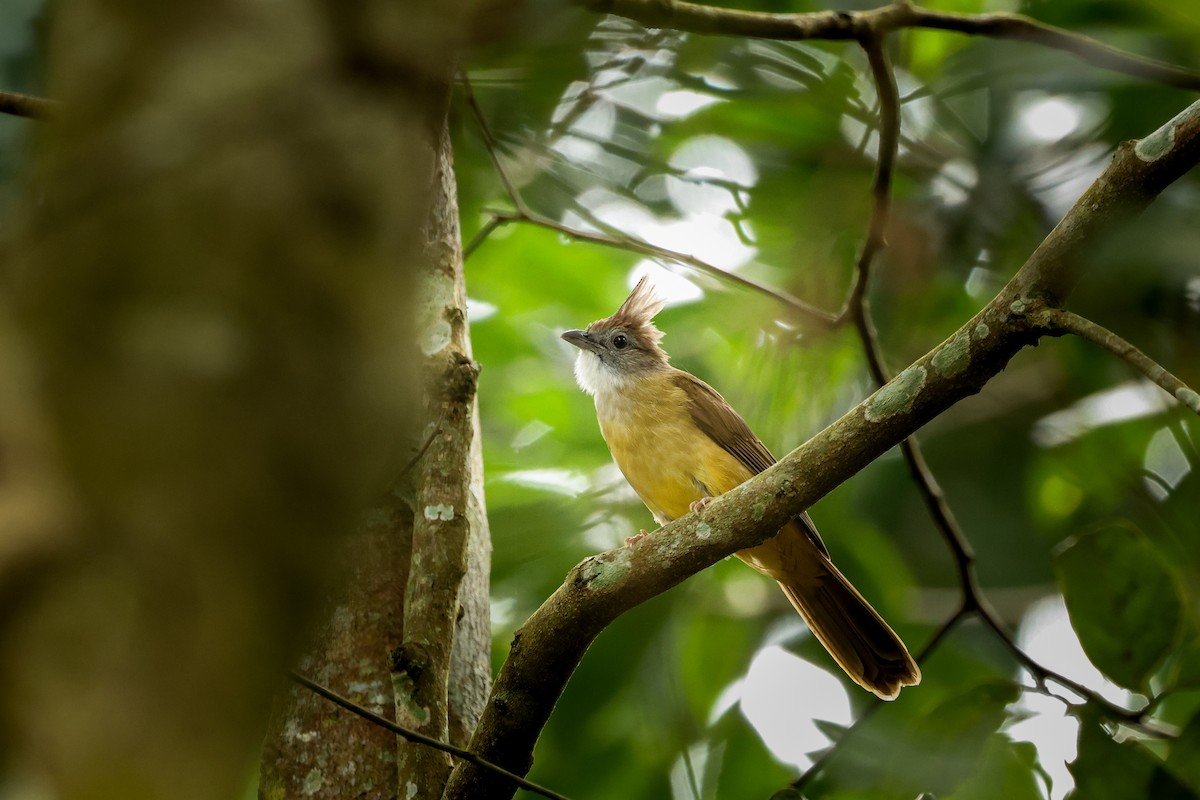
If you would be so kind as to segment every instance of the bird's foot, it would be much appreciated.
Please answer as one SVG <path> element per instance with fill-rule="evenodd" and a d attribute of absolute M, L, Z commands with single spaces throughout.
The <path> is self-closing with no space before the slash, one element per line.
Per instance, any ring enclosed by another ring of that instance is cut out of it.
<path fill-rule="evenodd" d="M 692 512 L 699 511 L 709 504 L 714 498 L 711 496 L 706 496 L 690 503 L 689 507 Z"/>
<path fill-rule="evenodd" d="M 648 535 L 647 530 L 641 529 L 638 534 L 625 538 L 625 545 L 630 546 L 634 545 L 643 538 Z"/>

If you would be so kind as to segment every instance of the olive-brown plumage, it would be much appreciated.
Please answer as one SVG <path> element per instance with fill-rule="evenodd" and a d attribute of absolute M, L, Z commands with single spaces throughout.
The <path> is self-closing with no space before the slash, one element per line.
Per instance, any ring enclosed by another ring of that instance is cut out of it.
<path fill-rule="evenodd" d="M 775 463 L 775 459 L 738 414 L 715 390 L 694 376 L 670 366 L 667 355 L 659 345 L 662 335 L 651 321 L 663 305 L 643 278 L 614 315 L 590 324 L 586 331 L 566 331 L 561 337 L 580 349 L 574 366 L 578 383 L 594 398 L 601 431 L 617 465 L 660 525 L 686 514 L 694 502 L 721 494 Z M 740 559 L 777 582 L 818 639 L 853 680 L 883 699 L 893 699 L 902 687 L 919 683 L 920 670 L 899 638 L 834 565 L 809 516 L 804 513 L 764 544 L 736 553 Z"/>

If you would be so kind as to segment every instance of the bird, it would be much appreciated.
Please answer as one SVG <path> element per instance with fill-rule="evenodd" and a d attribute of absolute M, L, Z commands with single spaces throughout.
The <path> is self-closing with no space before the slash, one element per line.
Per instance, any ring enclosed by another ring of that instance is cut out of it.
<path fill-rule="evenodd" d="M 579 386 L 593 398 L 601 433 L 618 468 L 660 526 L 704 506 L 714 497 L 732 489 L 775 463 L 775 458 L 738 413 L 706 382 L 673 366 L 660 344 L 663 334 L 652 321 L 665 304 L 644 275 L 614 315 L 593 322 L 585 330 L 566 330 L 560 337 L 578 349 L 573 370 Z M 918 685 L 922 673 L 900 638 L 834 564 L 807 511 L 789 522 L 771 539 L 735 554 L 751 567 L 776 581 L 817 639 L 854 682 L 884 700 L 896 699 L 902 687 Z M 645 532 L 626 541 L 632 547 Z"/>

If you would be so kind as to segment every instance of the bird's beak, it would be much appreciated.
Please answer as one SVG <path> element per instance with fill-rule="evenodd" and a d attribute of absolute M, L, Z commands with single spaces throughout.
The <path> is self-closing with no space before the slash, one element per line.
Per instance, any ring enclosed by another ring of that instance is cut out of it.
<path fill-rule="evenodd" d="M 583 350 L 598 353 L 602 350 L 602 346 L 596 340 L 592 339 L 588 332 L 583 330 L 568 330 L 561 334 L 561 338 L 571 344 Z"/>

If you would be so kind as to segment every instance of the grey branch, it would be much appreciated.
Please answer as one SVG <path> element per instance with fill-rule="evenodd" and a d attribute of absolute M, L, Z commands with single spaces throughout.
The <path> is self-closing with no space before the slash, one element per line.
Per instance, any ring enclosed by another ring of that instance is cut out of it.
<path fill-rule="evenodd" d="M 1029 670 L 1040 686 L 1050 680 L 1070 689 L 1102 709 L 1110 717 L 1128 725 L 1140 725 L 1144 720 L 1142 714 L 1116 706 L 1077 682 L 1038 663 L 1022 650 L 988 602 L 977 579 L 973 551 L 940 486 L 925 460 L 916 435 L 902 441 L 900 447 L 913 481 L 955 561 L 962 595 L 960 607 L 935 634 L 931 647 L 950 629 L 969 618 L 977 615 L 1023 666 Z M 880 137 L 871 219 L 856 267 L 854 288 L 839 318 L 853 318 L 872 377 L 880 387 L 892 379 L 870 312 L 867 291 L 875 254 L 886 246 L 885 232 L 890 199 L 890 180 L 899 138 L 899 100 L 894 73 L 879 39 L 870 39 L 862 43 L 868 55 L 879 99 Z M 815 762 L 792 786 L 799 789 L 819 768 Z M 831 756 L 843 739 L 825 754 Z"/>

